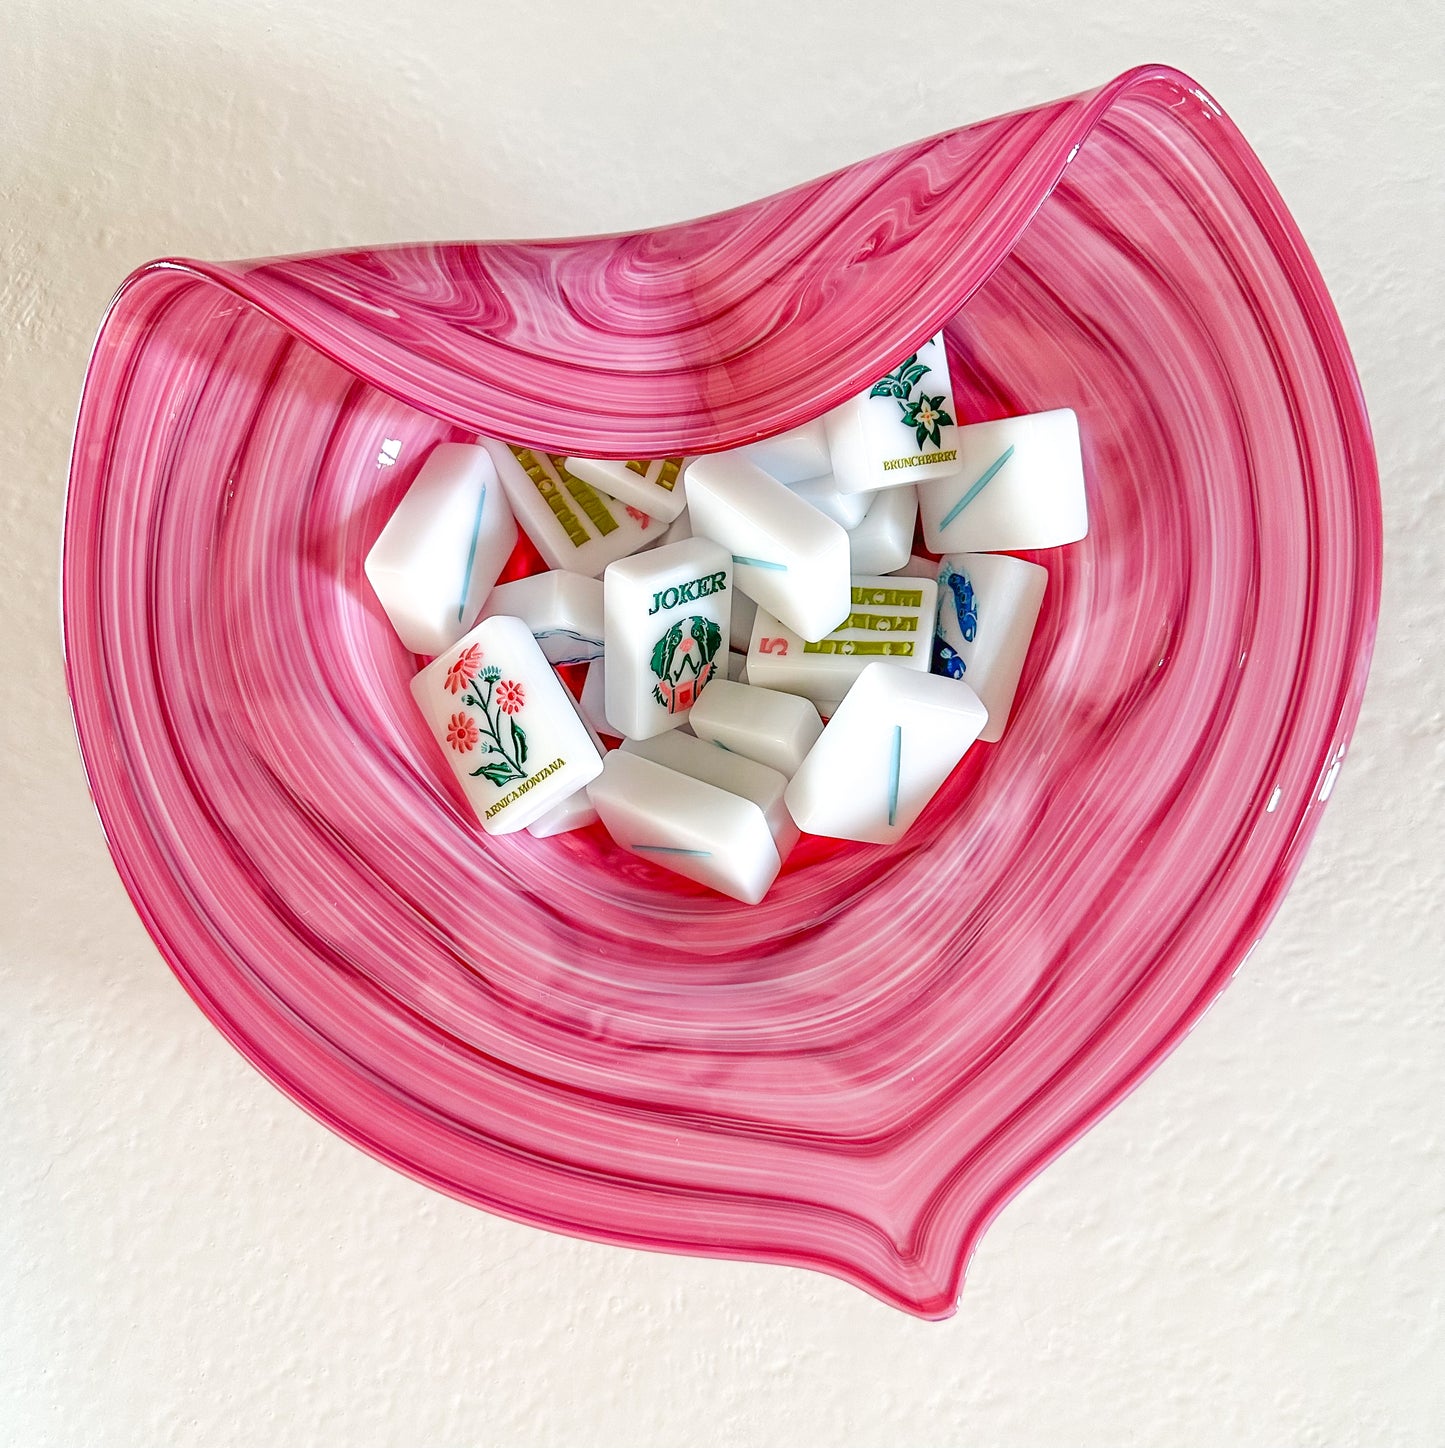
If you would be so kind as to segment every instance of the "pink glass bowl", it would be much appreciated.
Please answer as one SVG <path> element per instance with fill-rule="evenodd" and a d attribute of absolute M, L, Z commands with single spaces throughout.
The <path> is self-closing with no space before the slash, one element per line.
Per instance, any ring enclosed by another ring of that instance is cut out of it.
<path fill-rule="evenodd" d="M 536 1225 L 618 1243 L 797 1264 L 833 1273 L 923 1317 L 951 1312 L 972 1246 L 1009 1196 L 1145 1076 L 1208 1005 L 1260 936 L 1300 863 L 1357 716 L 1377 614 L 1381 520 L 1370 434 L 1350 356 L 1315 265 L 1260 164 L 1211 98 L 1179 73 L 1151 66 L 1090 93 L 925 140 L 738 210 L 652 232 L 583 240 L 395 247 L 234 264 L 157 261 L 128 278 L 106 317 L 84 387 L 66 511 L 63 597 L 68 679 L 85 766 L 115 861 L 147 928 L 187 990 L 236 1047 L 295 1101 L 374 1155 L 463 1200 Z M 431 443 L 482 432 L 563 452 L 634 457 L 731 447 L 809 419 L 889 369 L 943 325 L 965 420 L 1072 405 L 1084 431 L 1092 524 L 1086 542 L 1042 556 L 1051 581 L 1013 723 L 1000 745 L 976 748 L 899 849 L 807 841 L 761 907 L 739 907 L 616 852 L 602 833 L 486 839 L 458 798 L 407 694 L 416 661 L 400 648 L 362 578 L 362 557 Z"/>

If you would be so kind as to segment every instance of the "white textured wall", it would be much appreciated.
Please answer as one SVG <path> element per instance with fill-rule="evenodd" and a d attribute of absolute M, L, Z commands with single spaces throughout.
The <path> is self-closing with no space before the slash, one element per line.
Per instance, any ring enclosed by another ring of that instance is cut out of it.
<path fill-rule="evenodd" d="M 261 1 L 0 0 L 0 535 L 5 546 L 0 951 L 0 1442 L 22 1445 L 795 1444 L 1438 1444 L 1445 1440 L 1441 1102 L 1445 1076 L 1445 586 L 1442 23 L 1427 0 L 1106 0 L 969 6 L 755 0 L 730 7 L 554 0 L 501 7 L 424 0 Z M 56 558 L 69 430 L 92 332 L 116 281 L 160 252 L 240 256 L 369 241 L 608 230 L 703 213 L 948 126 L 1087 87 L 1142 59 L 1189 69 L 1228 106 L 1282 188 L 1332 285 L 1363 374 L 1382 453 L 1388 552 L 1380 644 L 1361 729 L 1312 854 L 1276 925 L 1215 1010 L 1146 1086 L 1011 1204 L 984 1240 L 955 1320 L 924 1326 L 819 1275 L 594 1248 L 495 1220 L 429 1193 L 337 1141 L 258 1078 L 204 1022 L 163 966 L 122 893 L 88 803 L 70 734 L 57 647 Z"/>

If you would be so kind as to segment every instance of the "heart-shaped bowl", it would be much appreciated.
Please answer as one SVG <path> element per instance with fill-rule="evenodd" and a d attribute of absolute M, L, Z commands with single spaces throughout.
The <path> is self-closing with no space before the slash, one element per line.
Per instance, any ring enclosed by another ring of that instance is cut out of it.
<path fill-rule="evenodd" d="M 1008 1197 L 1130 1089 L 1180 1039 L 1255 944 L 1300 863 L 1357 717 L 1378 609 L 1381 519 L 1369 428 L 1347 346 L 1315 265 L 1263 168 L 1217 105 L 1184 75 L 1150 66 L 1084 95 L 934 137 L 725 214 L 645 233 L 579 240 L 404 246 L 225 265 L 160 260 L 127 279 L 106 316 L 84 386 L 67 501 L 63 584 L 67 674 L 85 767 L 115 862 L 148 930 L 187 990 L 236 1047 L 295 1101 L 375 1156 L 463 1200 L 536 1225 L 616 1243 L 797 1264 L 831 1272 L 923 1317 L 951 1313 L 972 1245 Z M 484 837 L 457 794 L 407 692 L 414 669 L 365 584 L 361 560 L 431 444 L 483 434 L 564 453 L 622 457 L 715 451 L 802 423 L 864 387 L 943 327 L 962 421 L 1071 405 L 1082 420 L 1091 522 L 1086 541 L 1045 555 L 1049 592 L 1007 736 L 973 751 L 898 848 L 805 840 L 762 905 L 744 908 L 621 854 L 598 828 L 549 839 Z"/>

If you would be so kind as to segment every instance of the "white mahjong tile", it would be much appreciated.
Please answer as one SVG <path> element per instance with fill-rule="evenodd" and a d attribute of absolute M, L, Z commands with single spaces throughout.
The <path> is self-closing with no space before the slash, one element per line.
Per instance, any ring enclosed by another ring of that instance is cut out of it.
<path fill-rule="evenodd" d="M 507 445 L 490 439 L 483 439 L 519 523 L 550 567 L 598 577 L 610 562 L 646 547 L 659 535 L 662 526 L 642 510 L 608 497 L 568 471 L 563 457 L 534 449 Z"/>
<path fill-rule="evenodd" d="M 407 650 L 429 656 L 439 653 L 473 627 L 485 598 L 518 541 L 516 523 L 488 452 L 480 446 L 442 442 L 431 451 L 365 559 L 366 576 Z"/>
<path fill-rule="evenodd" d="M 805 638 L 821 638 L 848 613 L 848 544 L 845 530 L 757 466 L 736 454 L 716 454 L 695 459 L 689 473 L 689 515 L 694 534 L 714 540 L 732 555 L 735 585 Z"/>
<path fill-rule="evenodd" d="M 986 719 L 986 709 L 966 683 L 877 661 L 861 673 L 790 781 L 784 798 L 800 829 L 816 835 L 875 843 L 893 843 L 905 834 L 980 733 Z"/>
<path fill-rule="evenodd" d="M 521 618 L 532 631 L 550 662 L 558 665 L 585 662 L 598 658 L 603 652 L 603 584 L 598 578 L 555 568 L 498 585 L 489 594 L 482 609 L 484 618 L 504 614 Z"/>
<path fill-rule="evenodd" d="M 664 524 L 670 523 L 681 513 L 686 504 L 684 480 L 687 459 L 677 457 L 626 461 L 569 457 L 564 459 L 565 468 L 574 475 L 622 503 L 639 509 Z"/>
<path fill-rule="evenodd" d="M 729 553 L 705 538 L 693 538 L 612 563 L 603 577 L 606 651 L 606 714 L 614 732 L 641 739 L 685 723 L 690 707 L 715 675 L 724 675 L 728 651 L 733 569 Z"/>
<path fill-rule="evenodd" d="M 588 786 L 589 797 L 613 840 L 625 850 L 740 901 L 753 905 L 761 900 L 781 869 L 781 858 L 763 809 L 754 801 L 619 748 L 607 755 L 602 772 Z"/>
<path fill-rule="evenodd" d="M 938 566 L 939 599 L 933 671 L 966 681 L 978 694 L 988 712 L 988 722 L 979 737 L 984 742 L 996 742 L 1005 730 L 1046 588 L 1046 569 L 1026 561 L 1002 554 L 961 554 L 943 558 Z"/>
<path fill-rule="evenodd" d="M 597 775 L 601 767 L 601 756 L 571 698 L 526 625 L 511 616 L 483 619 L 475 628 L 414 677 L 410 690 L 486 832 L 501 835 L 521 829 Z"/>
<path fill-rule="evenodd" d="M 719 680 L 695 706 L 690 719 L 695 735 L 779 771 L 786 779 L 792 777 L 823 728 L 818 709 L 808 699 L 780 691 Z"/>
<path fill-rule="evenodd" d="M 849 531 L 850 565 L 855 574 L 887 575 L 906 567 L 911 553 L 916 527 L 918 509 L 916 488 L 910 486 L 884 489 L 875 494 L 862 521 Z"/>
<path fill-rule="evenodd" d="M 808 641 L 759 608 L 748 653 L 748 675 L 751 685 L 796 694 L 819 703 L 841 699 L 864 668 L 875 659 L 886 659 L 905 667 L 926 671 L 931 661 L 937 587 L 931 579 L 901 579 L 895 576 L 854 577 L 851 588 L 851 611 L 837 628 L 820 640 Z"/>
<path fill-rule="evenodd" d="M 1062 409 L 974 424 L 959 429 L 958 451 L 963 470 L 958 477 L 921 483 L 918 497 L 927 549 L 941 554 L 1042 549 L 1075 542 L 1087 535 L 1087 503 L 1077 416 L 1071 409 Z"/>
<path fill-rule="evenodd" d="M 735 450 L 782 483 L 792 485 L 829 474 L 831 466 L 825 427 L 820 419 Z"/>
<path fill-rule="evenodd" d="M 572 794 L 559 801 L 527 826 L 527 831 L 535 837 L 544 838 L 586 827 L 597 822 L 599 817 L 588 795 L 586 786 L 581 786 Z"/>
<path fill-rule="evenodd" d="M 840 490 L 866 492 L 950 475 L 959 471 L 958 422 L 943 336 L 940 332 L 868 389 L 823 416 L 833 473 Z"/>
<path fill-rule="evenodd" d="M 788 485 L 795 494 L 811 504 L 846 530 L 852 530 L 862 523 L 875 496 L 873 493 L 847 492 L 840 489 L 831 473 Z"/>
<path fill-rule="evenodd" d="M 781 859 L 785 861 L 798 839 L 798 830 L 783 800 L 788 778 L 775 768 L 715 743 L 678 730 L 644 740 L 625 740 L 621 749 L 753 801 L 763 812 Z"/>

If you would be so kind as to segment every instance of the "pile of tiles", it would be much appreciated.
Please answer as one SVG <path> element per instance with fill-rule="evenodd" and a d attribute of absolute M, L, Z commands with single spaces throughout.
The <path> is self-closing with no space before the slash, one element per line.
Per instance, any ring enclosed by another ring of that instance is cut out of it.
<path fill-rule="evenodd" d="M 889 844 L 907 831 L 973 743 L 1002 737 L 1044 596 L 1046 570 L 1010 554 L 1067 545 L 1086 535 L 1087 514 L 1078 422 L 1069 409 L 960 425 L 940 334 L 866 391 L 810 424 L 731 452 L 627 461 L 567 457 L 487 439 L 438 445 L 426 459 L 366 559 L 366 574 L 404 646 L 432 660 L 413 679 L 413 694 L 485 831 L 550 835 L 599 822 L 622 848 L 748 904 L 759 901 L 802 833 Z M 521 528 L 549 569 L 498 585 Z M 553 666 L 586 663 L 585 684 L 575 699 Z"/>

